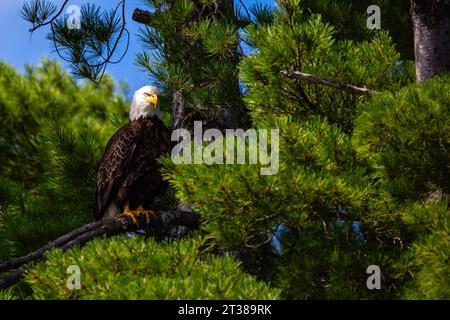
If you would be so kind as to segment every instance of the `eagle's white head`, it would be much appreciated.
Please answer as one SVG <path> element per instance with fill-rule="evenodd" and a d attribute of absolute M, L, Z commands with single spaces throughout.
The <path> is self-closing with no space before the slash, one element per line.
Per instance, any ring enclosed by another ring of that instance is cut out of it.
<path fill-rule="evenodd" d="M 150 116 L 152 117 L 156 115 L 159 119 L 163 118 L 159 109 L 158 100 L 158 91 L 157 87 L 148 85 L 141 88 L 135 92 L 132 100 L 129 117 L 130 121 L 136 120 L 142 117 L 145 118 Z"/>

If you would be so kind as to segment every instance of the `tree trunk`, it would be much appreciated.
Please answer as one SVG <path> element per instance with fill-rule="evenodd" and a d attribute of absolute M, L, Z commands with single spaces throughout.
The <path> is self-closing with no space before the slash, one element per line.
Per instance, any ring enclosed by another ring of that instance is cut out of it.
<path fill-rule="evenodd" d="M 173 92 L 172 97 L 172 128 L 173 130 L 177 129 L 182 128 L 183 124 L 183 120 L 185 116 L 185 109 L 184 102 L 182 94 L 180 90 L 177 90 Z"/>
<path fill-rule="evenodd" d="M 434 76 L 439 72 L 444 70 L 450 71 L 450 0 L 411 0 L 411 13 L 414 31 L 415 60 L 416 64 L 416 78 L 418 82 L 425 80 Z"/>

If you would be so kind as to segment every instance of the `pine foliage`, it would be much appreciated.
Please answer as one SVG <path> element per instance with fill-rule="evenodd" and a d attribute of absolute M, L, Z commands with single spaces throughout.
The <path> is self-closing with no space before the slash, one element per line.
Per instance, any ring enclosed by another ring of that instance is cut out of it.
<path fill-rule="evenodd" d="M 211 126 L 215 125 L 216 114 L 221 110 L 234 110 L 238 112 L 242 105 L 239 88 L 237 67 L 240 56 L 238 49 L 239 35 L 239 15 L 235 15 L 232 5 L 227 1 L 216 1 L 212 0 L 198 1 L 182 0 L 178 1 L 156 0 L 145 1 L 152 13 L 152 17 L 148 25 L 141 29 L 139 37 L 145 51 L 137 55 L 136 63 L 148 73 L 152 79 L 168 92 L 180 91 L 183 95 L 186 116 L 183 125 L 189 126 L 193 119 L 202 119 Z"/>
<path fill-rule="evenodd" d="M 113 118 L 126 116 L 127 109 L 125 100 L 115 93 L 113 83 L 108 81 L 100 86 L 89 84 L 80 85 L 55 62 L 43 60 L 39 67 L 28 66 L 26 75 L 21 75 L 5 64 L 0 64 L 0 78 L 1 88 L 0 109 L 2 124 L 0 131 L 0 142 L 2 146 L 2 157 L 0 193 L 0 226 L 0 259 L 6 259 L 13 256 L 26 254 L 58 236 L 90 220 L 93 203 L 94 181 L 96 167 L 108 138 L 116 129 L 112 122 Z"/>
<path fill-rule="evenodd" d="M 450 190 L 448 155 L 450 147 L 450 121 L 449 117 L 450 101 L 448 94 L 450 90 L 450 79 L 447 75 L 427 81 L 423 84 L 415 84 L 404 88 L 394 93 L 388 93 L 375 97 L 362 108 L 355 133 L 355 140 L 359 153 L 370 161 L 371 165 L 382 171 L 385 178 L 385 188 L 398 197 L 405 198 L 419 198 L 438 189 L 448 194 Z"/>
<path fill-rule="evenodd" d="M 422 297 L 444 298 L 447 289 L 430 291 L 433 286 L 446 285 L 441 276 L 426 276 L 429 270 L 445 266 L 446 241 L 442 240 L 438 246 L 445 251 L 442 255 L 433 250 L 417 262 L 419 251 L 431 250 L 432 235 L 426 236 L 431 230 L 414 231 L 408 221 L 408 208 L 403 196 L 414 194 L 415 206 L 426 206 L 424 190 L 439 190 L 435 200 L 446 210 L 441 198 L 446 193 L 448 143 L 448 78 L 437 79 L 423 85 L 409 85 L 413 79 L 409 62 L 402 62 L 389 35 L 382 30 L 361 41 L 342 39 L 336 27 L 324 22 L 321 15 L 311 15 L 302 10 L 302 1 L 278 1 L 279 7 L 272 11 L 270 18 L 246 28 L 246 35 L 257 51 L 244 59 L 240 65 L 240 75 L 247 89 L 244 99 L 255 128 L 278 128 L 280 132 L 280 168 L 275 176 L 261 176 L 258 165 L 173 165 L 165 159 L 166 175 L 183 201 L 192 203 L 207 221 L 204 226 L 219 247 L 234 250 L 245 248 L 258 257 L 262 265 L 272 266 L 270 273 L 256 269 L 250 271 L 271 278 L 273 284 L 281 288 L 283 298 L 306 299 L 384 299 L 404 296 L 401 287 L 415 284 L 423 287 Z M 377 90 L 374 98 L 368 98 L 316 84 L 285 78 L 281 70 L 298 70 L 342 83 L 348 83 Z M 382 290 L 368 290 L 366 286 L 366 267 L 377 264 L 382 270 Z M 447 239 L 446 214 L 436 214 L 429 218 L 438 220 L 442 239 Z M 417 263 L 417 269 L 408 268 Z M 415 271 L 421 275 L 417 281 Z"/>
<path fill-rule="evenodd" d="M 130 238 L 123 236 L 108 240 L 94 240 L 83 248 L 76 248 L 64 253 L 58 250 L 51 251 L 46 262 L 32 267 L 27 271 L 26 282 L 33 287 L 33 299 L 189 299 L 276 299 L 279 295 L 279 290 L 269 288 L 268 285 L 243 272 L 236 260 L 231 256 L 216 257 L 201 252 L 202 240 L 198 238 L 171 243 L 158 243 L 154 240 L 137 237 Z M 80 268 L 81 289 L 68 289 L 66 282 L 68 276 L 67 267 L 75 264 Z"/>

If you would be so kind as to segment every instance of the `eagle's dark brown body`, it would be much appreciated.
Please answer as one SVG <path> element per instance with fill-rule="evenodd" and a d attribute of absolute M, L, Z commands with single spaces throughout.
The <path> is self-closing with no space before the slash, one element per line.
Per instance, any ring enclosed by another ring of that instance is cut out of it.
<path fill-rule="evenodd" d="M 129 208 L 133 210 L 142 205 L 144 208 L 148 208 L 156 196 L 166 191 L 168 184 L 161 179 L 160 168 L 156 160 L 161 155 L 170 152 L 171 146 L 171 134 L 168 128 L 156 117 L 141 118 L 130 122 L 118 130 L 112 137 L 106 146 L 104 154 L 99 164 L 97 172 L 94 218 L 98 220 L 104 217 L 106 210 L 110 216 L 111 207 L 115 207 L 119 212 L 123 211 L 124 206 L 128 204 Z"/>

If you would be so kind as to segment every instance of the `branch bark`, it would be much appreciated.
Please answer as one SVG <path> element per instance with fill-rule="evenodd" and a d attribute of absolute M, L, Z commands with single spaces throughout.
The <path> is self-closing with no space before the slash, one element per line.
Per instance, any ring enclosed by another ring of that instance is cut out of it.
<path fill-rule="evenodd" d="M 132 18 L 133 21 L 144 24 L 148 24 L 151 22 L 153 15 L 151 12 L 139 9 L 140 8 L 136 8 L 133 13 Z"/>
<path fill-rule="evenodd" d="M 357 94 L 364 95 L 372 95 L 377 93 L 376 91 L 362 87 L 358 87 L 350 84 L 343 84 L 339 83 L 326 79 L 316 76 L 298 71 L 293 71 L 281 70 L 280 74 L 288 78 L 295 78 L 307 81 L 325 85 L 331 87 L 342 90 L 350 91 Z"/>
<path fill-rule="evenodd" d="M 24 265 L 31 262 L 37 262 L 45 259 L 44 253 L 54 248 L 60 248 L 64 251 L 76 245 L 82 246 L 91 240 L 97 237 L 104 236 L 108 237 L 139 229 L 146 229 L 149 235 L 154 235 L 166 232 L 176 226 L 183 226 L 193 230 L 199 228 L 199 218 L 194 212 L 180 211 L 160 211 L 151 216 L 150 220 L 146 221 L 145 217 L 139 217 L 135 224 L 130 217 L 122 216 L 107 220 L 103 220 L 87 224 L 68 233 L 50 242 L 44 246 L 27 255 L 6 261 L 0 263 L 0 273 L 9 271 L 13 271 L 10 275 L 0 280 L 0 289 L 4 289 L 18 282 L 22 277 L 24 269 Z"/>
<path fill-rule="evenodd" d="M 178 129 L 183 127 L 183 121 L 186 117 L 185 103 L 183 97 L 183 96 L 180 90 L 176 90 L 173 92 L 172 99 L 172 128 L 173 130 Z"/>

